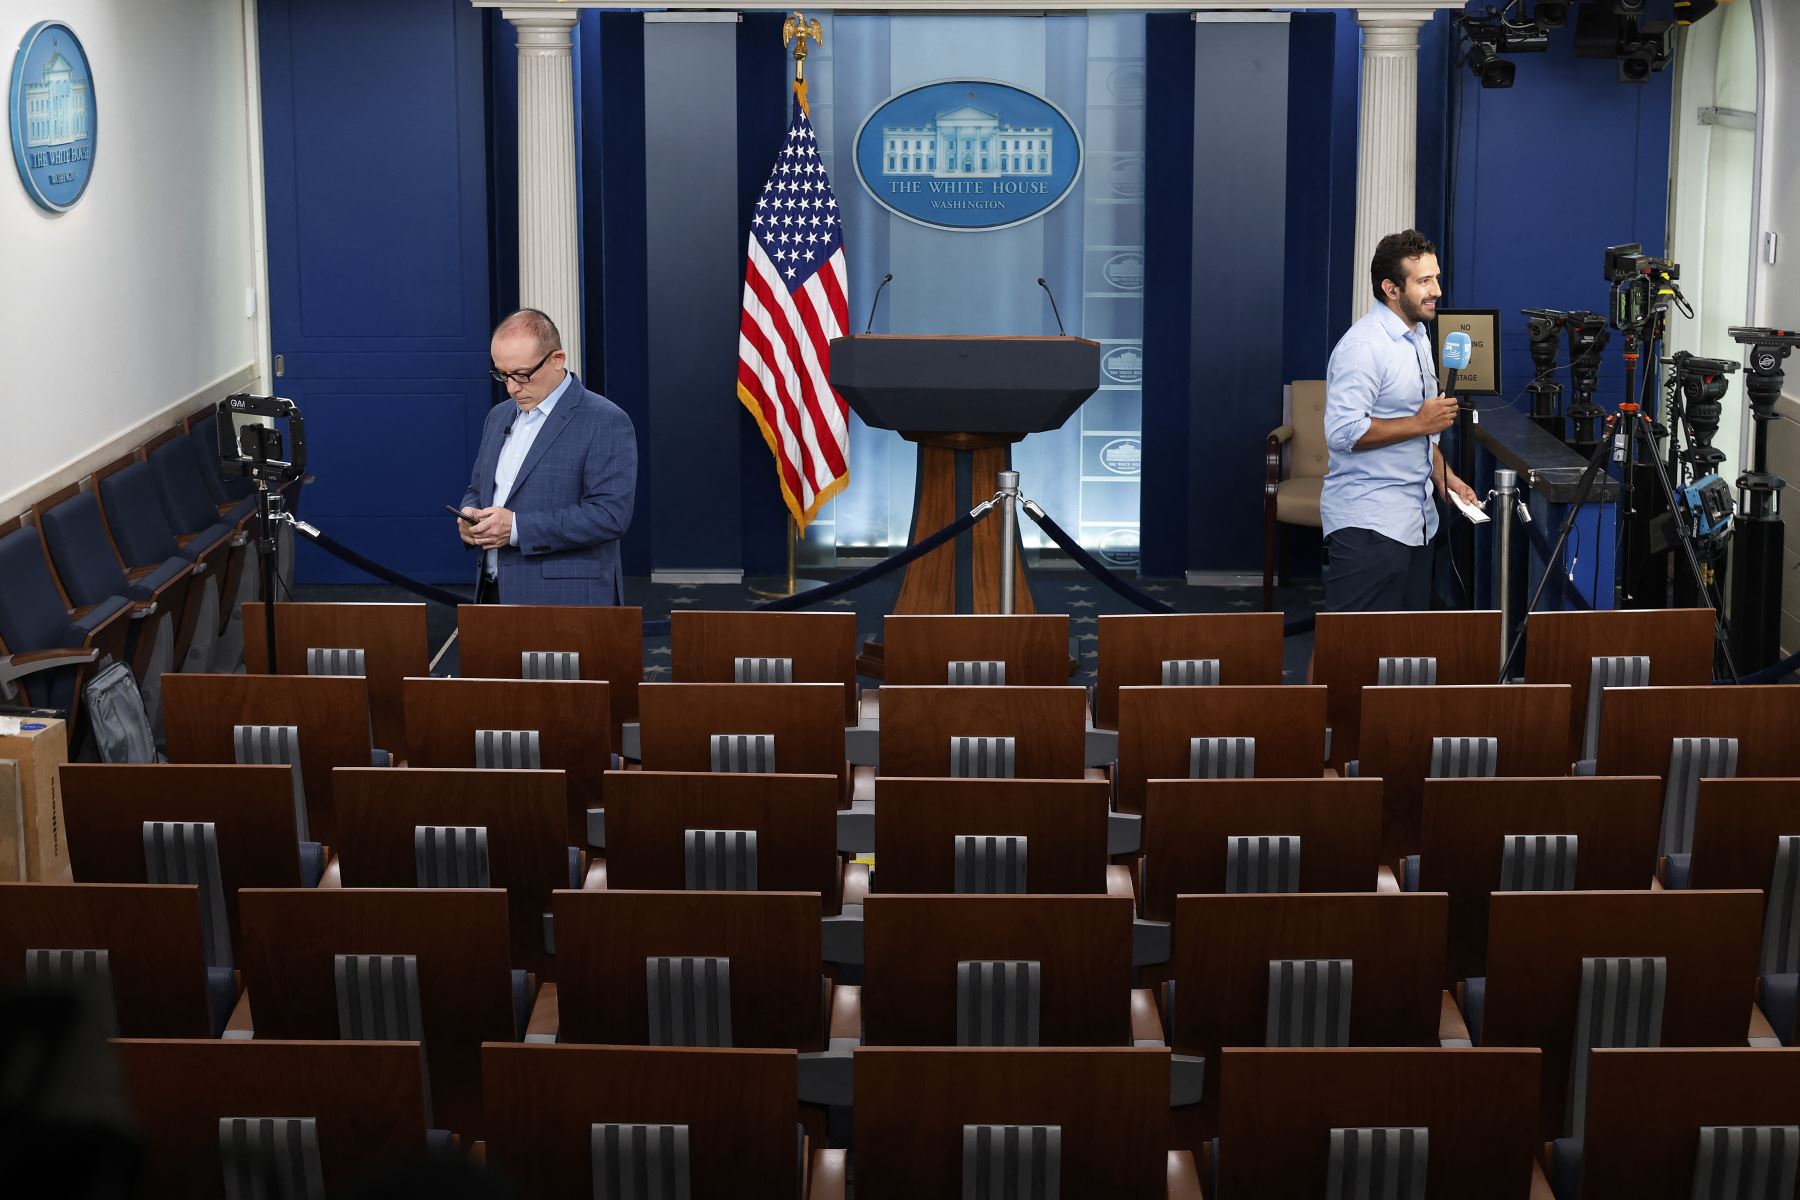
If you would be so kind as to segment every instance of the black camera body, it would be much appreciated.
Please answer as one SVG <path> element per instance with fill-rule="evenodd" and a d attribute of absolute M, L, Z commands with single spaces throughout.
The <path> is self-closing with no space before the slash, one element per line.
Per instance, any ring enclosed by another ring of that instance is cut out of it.
<path fill-rule="evenodd" d="M 218 445 L 222 473 L 228 478 L 247 477 L 277 486 L 299 479 L 305 473 L 306 453 L 303 417 L 292 401 L 285 398 L 235 394 L 220 401 L 217 410 Z M 291 453 L 284 460 L 281 429 L 258 421 L 239 427 L 234 419 L 238 416 L 286 420 Z"/>

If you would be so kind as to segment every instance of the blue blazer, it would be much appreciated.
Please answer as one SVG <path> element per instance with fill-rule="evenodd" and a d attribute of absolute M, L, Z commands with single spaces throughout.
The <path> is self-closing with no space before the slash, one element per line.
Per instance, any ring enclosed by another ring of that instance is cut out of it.
<path fill-rule="evenodd" d="M 607 605 L 623 602 L 619 543 L 632 521 L 636 483 L 637 449 L 633 424 L 620 407 L 584 387 L 573 375 L 522 465 L 506 506 L 513 511 L 518 545 L 499 548 L 497 566 L 501 598 L 507 604 Z M 495 405 L 487 416 L 463 507 L 485 508 L 493 505 L 496 466 L 506 433 L 519 411 L 511 400 Z"/>

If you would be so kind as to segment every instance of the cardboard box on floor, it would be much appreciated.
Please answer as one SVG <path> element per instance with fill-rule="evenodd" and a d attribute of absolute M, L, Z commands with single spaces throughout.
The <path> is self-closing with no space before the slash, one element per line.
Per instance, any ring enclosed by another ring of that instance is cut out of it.
<path fill-rule="evenodd" d="M 66 723 L 57 719 L 0 716 L 0 880 L 55 880 L 69 862 L 60 792 L 60 766 L 67 761 Z"/>

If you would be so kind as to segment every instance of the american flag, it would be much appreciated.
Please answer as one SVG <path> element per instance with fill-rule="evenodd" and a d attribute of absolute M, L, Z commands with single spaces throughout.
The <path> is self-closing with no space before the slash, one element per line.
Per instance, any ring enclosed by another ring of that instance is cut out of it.
<path fill-rule="evenodd" d="M 797 86 L 791 122 L 773 170 L 757 200 L 749 237 L 740 327 L 737 395 L 758 423 L 776 461 L 782 494 L 797 526 L 803 530 L 823 504 L 848 484 L 847 406 L 828 384 L 830 341 L 846 332 L 848 287 L 840 216 L 807 112 L 803 84 Z"/>

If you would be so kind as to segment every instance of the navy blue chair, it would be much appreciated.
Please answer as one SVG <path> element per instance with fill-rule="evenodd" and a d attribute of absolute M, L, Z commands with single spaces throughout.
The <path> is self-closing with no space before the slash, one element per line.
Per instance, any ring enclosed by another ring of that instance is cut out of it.
<path fill-rule="evenodd" d="M 90 607 L 70 609 L 60 592 L 38 531 L 17 518 L 0 526 L 0 696 L 67 710 L 71 729 L 71 745 L 77 745 L 80 691 L 93 665 L 105 654 L 123 660 L 132 605 L 122 596 L 112 596 Z"/>
<path fill-rule="evenodd" d="M 201 606 L 194 624 L 194 646 L 189 653 L 205 656 L 204 670 L 233 670 L 236 665 L 221 637 L 229 622 L 232 595 L 227 578 L 234 528 L 221 522 L 209 528 L 203 536 L 178 535 L 167 519 L 152 470 L 146 462 L 122 460 L 95 472 L 97 494 L 103 517 L 122 559 L 134 563 L 160 563 L 171 557 L 182 557 L 194 564 L 189 603 Z"/>
<path fill-rule="evenodd" d="M 134 673 L 144 681 L 147 655 L 156 638 L 144 636 L 161 624 L 172 632 L 172 663 L 182 665 L 191 643 L 200 605 L 189 603 L 193 564 L 178 554 L 153 563 L 124 563 L 106 527 L 96 496 L 73 485 L 34 505 L 33 514 L 66 597 L 72 606 L 92 606 L 113 595 L 136 602 L 144 619 L 136 622 L 130 650 Z"/>

